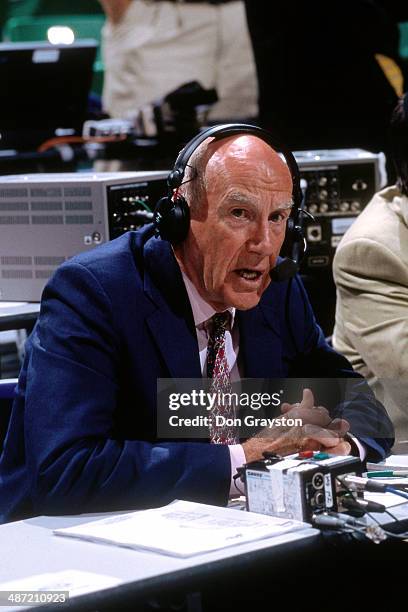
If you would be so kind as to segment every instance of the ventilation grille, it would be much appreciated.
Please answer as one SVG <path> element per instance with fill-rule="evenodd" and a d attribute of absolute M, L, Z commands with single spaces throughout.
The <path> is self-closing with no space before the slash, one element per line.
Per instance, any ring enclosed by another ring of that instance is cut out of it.
<path fill-rule="evenodd" d="M 65 257 L 43 256 L 36 256 L 35 255 L 34 260 L 35 265 L 54 265 L 56 266 L 61 264 L 65 261 Z"/>
<path fill-rule="evenodd" d="M 32 223 L 36 225 L 52 225 L 63 224 L 63 216 L 61 215 L 33 215 L 32 218 Z"/>
<path fill-rule="evenodd" d="M 66 201 L 65 204 L 65 208 L 67 211 L 82 210 L 92 210 L 92 201 Z"/>
<path fill-rule="evenodd" d="M 18 265 L 32 265 L 32 257 L 28 256 L 2 256 L 0 259 L 0 263 L 3 265 L 13 265 L 11 266 Z"/>
<path fill-rule="evenodd" d="M 31 270 L 2 270 L 2 278 L 9 279 L 29 279 L 33 278 L 33 274 Z"/>
<path fill-rule="evenodd" d="M 64 225 L 64 217 L 61 215 L 32 215 L 31 219 L 31 223 L 35 225 Z M 26 215 L 0 215 L 0 225 L 30 225 L 30 217 Z M 77 224 L 94 225 L 94 219 L 93 215 L 67 215 L 65 218 L 65 224 L 70 225 Z"/>
<path fill-rule="evenodd" d="M 54 256 L 50 255 L 38 256 L 26 256 L 6 255 L 0 257 L 0 265 L 5 266 L 32 266 L 34 262 L 34 266 L 52 266 L 52 269 L 42 270 L 38 271 L 40 275 L 38 278 L 47 278 L 49 274 L 51 274 L 57 266 L 61 265 L 67 258 L 63 256 Z M 31 271 L 19 269 L 21 270 L 9 270 L 10 273 L 15 273 L 19 274 L 21 272 L 30 272 L 31 276 Z M 3 276 L 8 273 L 5 269 L 3 272 Z"/>
<path fill-rule="evenodd" d="M 6 225 L 29 224 L 29 216 L 23 215 L 19 216 L 0 216 L 0 224 L 2 225 Z"/>
<path fill-rule="evenodd" d="M 47 279 L 51 277 L 54 271 L 55 270 L 36 270 L 35 273 L 35 278 L 38 279 Z"/>
<path fill-rule="evenodd" d="M 28 192 L 27 188 L 2 188 L 4 189 L 0 189 L 0 197 L 3 198 L 23 198 L 28 196 Z"/>
<path fill-rule="evenodd" d="M 0 202 L 0 210 L 1 212 L 10 211 L 28 211 L 28 203 L 26 202 Z"/>
<path fill-rule="evenodd" d="M 64 196 L 72 197 L 91 196 L 92 192 L 91 188 L 89 187 L 65 187 L 64 190 Z"/>
<path fill-rule="evenodd" d="M 9 280 L 24 280 L 29 279 L 48 280 L 53 274 L 56 268 L 66 260 L 65 256 L 19 256 L 9 255 L 0 257 L 1 273 L 1 278 Z M 33 261 L 35 266 L 48 266 L 41 269 L 28 269 L 27 266 L 33 266 Z M 26 266 L 24 269 L 15 266 Z"/>
<path fill-rule="evenodd" d="M 66 215 L 65 220 L 66 224 L 92 224 L 94 223 L 94 219 L 92 215 Z"/>
<path fill-rule="evenodd" d="M 32 202 L 31 205 L 31 210 L 34 211 L 43 211 L 62 210 L 62 202 L 50 201 L 39 201 L 37 202 Z"/>
<path fill-rule="evenodd" d="M 31 188 L 30 191 L 30 195 L 33 197 L 58 197 L 62 196 L 62 189 L 58 187 L 49 187 L 47 188 Z"/>

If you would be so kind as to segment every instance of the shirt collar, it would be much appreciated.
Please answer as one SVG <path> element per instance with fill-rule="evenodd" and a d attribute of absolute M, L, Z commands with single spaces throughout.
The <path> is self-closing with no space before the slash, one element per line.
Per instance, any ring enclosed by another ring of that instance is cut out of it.
<path fill-rule="evenodd" d="M 201 296 L 192 282 L 185 273 L 181 271 L 182 275 L 192 310 L 195 326 L 197 328 L 203 326 L 205 322 L 209 320 L 217 311 L 204 300 Z M 226 309 L 231 315 L 231 329 L 233 328 L 236 309 L 231 307 Z"/>

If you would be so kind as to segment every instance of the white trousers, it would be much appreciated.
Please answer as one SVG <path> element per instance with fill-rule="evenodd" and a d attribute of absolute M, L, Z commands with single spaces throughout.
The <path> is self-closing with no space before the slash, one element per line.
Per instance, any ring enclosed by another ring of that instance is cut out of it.
<path fill-rule="evenodd" d="M 252 49 L 247 27 L 244 2 L 238 1 L 217 5 L 202 3 L 174 3 L 166 1 L 133 0 L 124 16 L 118 24 L 106 22 L 103 32 L 103 51 L 105 66 L 105 77 L 103 93 L 103 107 L 113 117 L 127 118 L 142 106 L 164 96 L 184 83 L 193 80 L 199 81 L 204 88 L 216 88 L 220 100 L 212 107 L 209 117 L 214 120 L 257 116 L 257 81 Z"/>

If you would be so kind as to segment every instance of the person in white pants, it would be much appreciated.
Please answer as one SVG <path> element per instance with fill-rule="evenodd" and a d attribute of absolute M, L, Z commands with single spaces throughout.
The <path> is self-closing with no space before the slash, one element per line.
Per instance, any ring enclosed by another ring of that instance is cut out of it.
<path fill-rule="evenodd" d="M 105 65 L 105 77 L 103 93 L 103 107 L 112 117 L 129 118 L 142 106 L 162 97 L 188 81 L 196 80 L 205 88 L 216 88 L 219 100 L 210 110 L 209 120 L 249 118 L 257 116 L 258 109 L 257 102 L 258 92 L 256 72 L 243 2 L 236 0 L 215 0 L 208 2 L 192 0 L 100 0 L 107 16 L 102 36 L 103 53 Z"/>

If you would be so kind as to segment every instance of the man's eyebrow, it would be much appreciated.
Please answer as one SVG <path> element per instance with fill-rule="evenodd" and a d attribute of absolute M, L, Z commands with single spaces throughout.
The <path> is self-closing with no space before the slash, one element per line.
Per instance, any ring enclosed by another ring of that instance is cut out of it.
<path fill-rule="evenodd" d="M 237 192 L 231 192 L 227 194 L 226 199 L 228 201 L 235 201 L 239 203 L 247 204 L 251 204 L 251 199 L 248 195 Z M 294 206 L 293 200 L 292 200 L 286 204 L 284 204 L 275 209 L 278 211 L 290 209 Z"/>
<path fill-rule="evenodd" d="M 250 198 L 246 195 L 243 194 L 239 192 L 231 192 L 227 194 L 226 199 L 227 200 L 233 200 L 242 203 L 246 203 L 250 202 Z"/>
<path fill-rule="evenodd" d="M 275 209 L 275 211 L 279 211 L 286 210 L 293 208 L 294 204 L 294 202 L 292 201 L 279 207 Z"/>

